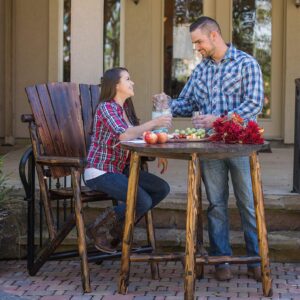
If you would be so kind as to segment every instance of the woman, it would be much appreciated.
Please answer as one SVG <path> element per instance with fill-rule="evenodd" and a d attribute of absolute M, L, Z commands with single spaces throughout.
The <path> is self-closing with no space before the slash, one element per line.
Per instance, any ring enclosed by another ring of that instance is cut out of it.
<path fill-rule="evenodd" d="M 103 191 L 118 201 L 118 205 L 112 208 L 108 208 L 100 215 L 96 219 L 94 223 L 90 224 L 87 228 L 87 236 L 93 241 L 96 248 L 101 251 L 111 253 L 116 252 L 116 247 L 122 238 L 128 182 L 129 168 L 129 152 L 120 147 L 120 142 L 138 138 L 146 131 L 161 127 L 165 127 L 170 128 L 172 119 L 171 115 L 167 116 L 163 116 L 149 121 L 141 125 L 134 126 L 134 122 L 129 114 L 126 113 L 128 106 L 125 99 L 134 96 L 133 85 L 128 72 L 126 68 L 113 68 L 105 72 L 102 79 L 101 86 L 100 102 L 95 113 L 94 119 L 92 139 L 87 158 L 88 163 L 84 175 L 87 186 L 94 190 Z M 160 201 L 166 197 L 170 190 L 168 183 L 156 176 L 147 172 L 140 170 L 139 183 L 137 192 L 136 211 L 136 220 L 143 216 L 146 212 L 156 206 Z M 166 171 L 167 163 L 166 159 L 158 161 L 163 167 L 162 172 Z"/>

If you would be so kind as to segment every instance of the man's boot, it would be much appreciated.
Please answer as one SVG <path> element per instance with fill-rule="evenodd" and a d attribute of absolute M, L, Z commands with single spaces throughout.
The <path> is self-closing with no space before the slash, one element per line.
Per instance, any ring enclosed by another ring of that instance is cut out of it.
<path fill-rule="evenodd" d="M 112 253 L 116 253 L 116 248 L 111 243 L 114 238 L 110 233 L 119 223 L 115 211 L 111 208 L 107 208 L 102 214 L 96 218 L 95 222 L 89 225 L 86 230 L 86 233 L 89 239 L 93 240 L 95 248 L 103 252 Z"/>

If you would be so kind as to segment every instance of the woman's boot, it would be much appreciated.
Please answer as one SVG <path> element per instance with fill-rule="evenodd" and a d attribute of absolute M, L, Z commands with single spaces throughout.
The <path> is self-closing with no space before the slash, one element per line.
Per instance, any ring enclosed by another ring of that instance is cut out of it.
<path fill-rule="evenodd" d="M 86 230 L 86 233 L 89 239 L 93 240 L 95 248 L 103 252 L 112 253 L 116 253 L 116 246 L 112 245 L 112 241 L 116 238 L 110 233 L 118 227 L 120 222 L 119 222 L 116 214 L 113 208 L 107 208 L 101 215 L 96 218 L 95 222 L 89 225 Z M 116 237 L 122 238 L 120 237 L 118 235 Z"/>
<path fill-rule="evenodd" d="M 111 245 L 112 247 L 117 248 L 118 245 L 122 242 L 123 236 L 124 226 L 124 222 L 122 222 L 118 220 L 114 225 L 112 229 L 111 228 L 110 233 L 113 239 L 112 238 Z"/>

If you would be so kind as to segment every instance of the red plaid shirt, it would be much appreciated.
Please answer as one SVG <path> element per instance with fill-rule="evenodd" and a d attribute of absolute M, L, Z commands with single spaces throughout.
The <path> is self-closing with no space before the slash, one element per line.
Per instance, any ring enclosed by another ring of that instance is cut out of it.
<path fill-rule="evenodd" d="M 128 125 L 123 117 L 123 108 L 113 100 L 106 102 L 101 102 L 98 106 L 94 117 L 93 132 L 91 143 L 88 153 L 87 160 L 88 161 L 87 168 L 96 168 L 107 172 L 118 173 L 122 173 L 128 158 L 128 152 L 121 147 L 119 143 L 119 135 L 125 132 L 128 127 Z"/>

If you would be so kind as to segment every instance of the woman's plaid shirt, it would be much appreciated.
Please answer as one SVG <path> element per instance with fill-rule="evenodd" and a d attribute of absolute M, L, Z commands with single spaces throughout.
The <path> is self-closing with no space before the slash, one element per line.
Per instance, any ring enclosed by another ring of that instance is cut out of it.
<path fill-rule="evenodd" d="M 128 126 L 123 117 L 123 108 L 113 100 L 106 102 L 101 102 L 98 106 L 94 117 L 93 132 L 91 143 L 88 153 L 87 160 L 88 161 L 87 168 L 96 168 L 107 172 L 118 173 L 122 173 L 128 158 L 128 151 L 122 149 L 119 143 L 119 135 L 125 132 Z"/>
<path fill-rule="evenodd" d="M 171 105 L 173 116 L 181 116 L 190 117 L 193 111 L 202 111 L 203 114 L 224 115 L 235 112 L 246 120 L 255 120 L 257 115 L 261 112 L 264 100 L 263 81 L 260 67 L 255 59 L 251 56 L 242 51 L 238 50 L 230 44 L 227 51 L 221 62 L 217 64 L 210 58 L 204 59 L 201 63 L 197 65 L 191 76 L 180 94 L 178 99 L 174 99 Z"/>

